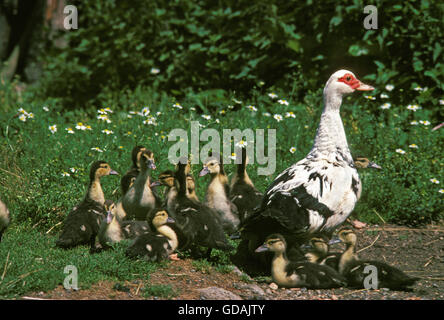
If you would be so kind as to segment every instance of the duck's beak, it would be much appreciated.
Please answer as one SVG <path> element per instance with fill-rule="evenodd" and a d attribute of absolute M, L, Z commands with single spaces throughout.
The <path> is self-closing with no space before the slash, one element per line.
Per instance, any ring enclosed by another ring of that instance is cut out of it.
<path fill-rule="evenodd" d="M 256 249 L 255 252 L 257 252 L 257 253 L 269 251 L 269 249 L 265 244 L 261 246 Z"/>
<path fill-rule="evenodd" d="M 311 249 L 312 247 L 312 245 L 310 244 L 304 244 L 300 246 L 300 248 L 305 249 Z"/>
<path fill-rule="evenodd" d="M 150 185 L 151 189 L 152 187 L 156 187 L 161 185 L 160 181 L 155 181 L 151 183 Z"/>
<path fill-rule="evenodd" d="M 200 177 L 205 175 L 209 173 L 210 173 L 210 172 L 208 168 L 209 167 L 205 167 L 200 171 L 199 175 Z"/>
<path fill-rule="evenodd" d="M 172 217 L 168 217 L 167 219 L 167 223 L 175 223 L 175 221 Z"/>
<path fill-rule="evenodd" d="M 359 82 L 359 86 L 355 88 L 356 90 L 363 91 L 370 91 L 374 90 L 374 87 L 371 86 L 363 83 L 360 81 Z"/>
<path fill-rule="evenodd" d="M 383 168 L 374 162 L 369 162 L 368 167 L 368 168 L 381 169 Z"/>
<path fill-rule="evenodd" d="M 118 175 L 119 173 L 117 171 L 113 170 L 111 170 L 109 174 L 112 175 Z"/>
<path fill-rule="evenodd" d="M 342 240 L 336 237 L 334 238 L 333 238 L 327 243 L 330 245 L 342 242 Z"/>

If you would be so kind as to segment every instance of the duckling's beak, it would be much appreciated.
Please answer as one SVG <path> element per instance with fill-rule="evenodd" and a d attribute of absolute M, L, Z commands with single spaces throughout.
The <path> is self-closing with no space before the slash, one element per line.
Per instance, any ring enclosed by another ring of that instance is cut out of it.
<path fill-rule="evenodd" d="M 202 167 L 204 168 L 200 171 L 199 175 L 200 177 L 205 175 L 211 172 L 209 171 L 208 167 Z"/>
<path fill-rule="evenodd" d="M 240 236 L 240 232 L 236 232 L 230 235 L 230 239 L 234 240 L 239 239 L 240 239 L 241 235 Z"/>
<path fill-rule="evenodd" d="M 108 211 L 107 214 L 106 220 L 107 224 L 110 224 L 113 218 L 113 215 L 111 211 Z"/>
<path fill-rule="evenodd" d="M 172 217 L 168 217 L 167 219 L 167 223 L 175 223 L 175 221 Z"/>
<path fill-rule="evenodd" d="M 151 189 L 153 187 L 160 186 L 161 185 L 160 181 L 155 181 L 151 183 L 150 185 Z"/>
<path fill-rule="evenodd" d="M 300 248 L 305 249 L 309 249 L 313 248 L 311 244 L 304 244 L 300 246 Z"/>
<path fill-rule="evenodd" d="M 374 90 L 374 87 L 371 86 L 363 83 L 358 80 L 359 82 L 359 86 L 355 88 L 356 90 L 363 91 L 370 91 Z"/>
<path fill-rule="evenodd" d="M 111 170 L 109 174 L 112 175 L 118 175 L 119 173 L 117 171 L 113 170 Z"/>
<path fill-rule="evenodd" d="M 334 238 L 333 238 L 327 243 L 330 245 L 338 243 L 341 243 L 342 241 L 342 240 L 336 237 Z"/>
<path fill-rule="evenodd" d="M 265 244 L 261 246 L 256 249 L 255 252 L 257 252 L 257 253 L 269 251 L 269 249 Z"/>
<path fill-rule="evenodd" d="M 148 163 L 148 168 L 154 170 L 156 169 L 156 166 L 153 160 L 149 160 Z"/>
<path fill-rule="evenodd" d="M 375 163 L 370 161 L 368 165 L 368 168 L 381 169 L 382 169 L 382 167 Z"/>

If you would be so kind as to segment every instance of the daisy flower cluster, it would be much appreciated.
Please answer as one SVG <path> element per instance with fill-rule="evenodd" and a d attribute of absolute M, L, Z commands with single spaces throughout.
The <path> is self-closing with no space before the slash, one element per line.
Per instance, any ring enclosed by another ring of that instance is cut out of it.
<path fill-rule="evenodd" d="M 25 122 L 28 120 L 26 119 L 32 119 L 34 118 L 34 114 L 32 112 L 28 112 L 22 108 L 20 108 L 18 109 L 19 119 L 20 121 Z"/>

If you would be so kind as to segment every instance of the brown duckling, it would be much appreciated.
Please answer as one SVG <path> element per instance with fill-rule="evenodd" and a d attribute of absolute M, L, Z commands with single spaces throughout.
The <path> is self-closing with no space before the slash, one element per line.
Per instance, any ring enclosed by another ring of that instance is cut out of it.
<path fill-rule="evenodd" d="M 122 195 L 125 195 L 128 190 L 129 190 L 131 186 L 131 182 L 133 178 L 135 179 L 140 172 L 140 169 L 139 164 L 140 158 L 143 152 L 147 150 L 145 147 L 141 146 L 138 146 L 134 147 L 131 153 L 132 166 L 131 167 L 125 174 L 121 179 L 121 183 Z"/>
<path fill-rule="evenodd" d="M 331 239 L 329 242 L 327 237 L 323 235 L 319 235 L 311 238 L 309 246 L 307 247 L 311 249 L 305 254 L 306 259 L 310 262 L 328 266 L 338 271 L 339 267 L 339 261 L 342 253 L 338 252 L 330 252 L 329 248 L 330 244 L 336 243 L 342 241 L 338 239 Z"/>
<path fill-rule="evenodd" d="M 143 234 L 151 231 L 149 224 L 145 221 L 133 221 L 129 220 L 123 221 L 119 219 L 117 205 L 111 201 L 111 202 L 108 206 L 105 202 L 105 209 L 107 210 L 107 214 L 106 219 L 103 220 L 100 229 L 98 237 L 101 244 L 103 248 L 107 248 L 111 245 L 115 243 L 119 242 L 125 239 L 133 239 Z"/>
<path fill-rule="evenodd" d="M 224 250 L 231 250 L 232 246 L 228 242 L 225 236 L 218 214 L 212 209 L 205 205 L 190 199 L 187 195 L 186 172 L 186 158 L 181 161 L 178 165 L 178 170 L 175 175 L 175 183 L 178 191 L 174 216 L 173 216 L 185 239 L 181 244 L 181 248 L 196 248 L 196 246 L 208 247 L 208 255 L 212 248 Z"/>
<path fill-rule="evenodd" d="M 90 183 L 85 197 L 83 201 L 72 209 L 65 220 L 62 232 L 56 243 L 57 247 L 68 248 L 83 244 L 90 244 L 92 250 L 95 250 L 95 240 L 98 233 L 101 222 L 105 216 L 106 212 L 104 207 L 105 201 L 105 197 L 99 180 L 104 176 L 118 174 L 116 171 L 112 170 L 108 163 L 104 161 L 95 161 L 91 167 L 90 172 Z"/>
<path fill-rule="evenodd" d="M 6 205 L 0 200 L 0 241 L 1 243 L 2 236 L 8 226 L 10 222 L 10 216 L 9 211 Z"/>
<path fill-rule="evenodd" d="M 155 168 L 153 156 L 152 152 L 148 150 L 144 150 L 141 155 L 139 161 L 140 172 L 130 189 L 126 193 L 121 200 L 123 209 L 127 215 L 127 219 L 145 220 L 148 213 L 152 210 L 160 205 L 160 198 L 159 200 L 151 188 L 151 171 Z"/>
<path fill-rule="evenodd" d="M 179 245 L 177 236 L 175 232 L 168 224 L 176 222 L 168 214 L 165 210 L 160 209 L 158 210 L 154 210 L 150 213 L 148 218 L 153 227 L 156 231 L 156 233 L 151 232 L 143 234 L 137 237 L 127 249 L 126 251 L 126 255 L 132 258 L 137 258 L 142 257 L 149 261 L 160 261 L 168 258 L 169 257 L 173 260 L 177 260 L 176 256 L 172 254 Z"/>
<path fill-rule="evenodd" d="M 376 163 L 371 161 L 367 158 L 365 157 L 359 156 L 354 159 L 354 164 L 357 169 L 367 169 L 367 168 L 371 169 L 375 169 L 382 170 L 382 167 L 377 164 Z M 351 217 L 355 217 L 352 221 L 349 217 L 347 220 L 354 228 L 359 229 L 365 228 L 367 225 L 366 223 L 359 221 L 356 217 L 356 211 L 352 211 Z"/>
<path fill-rule="evenodd" d="M 286 255 L 286 249 L 287 245 L 283 236 L 279 234 L 273 234 L 267 237 L 263 245 L 256 249 L 256 252 L 270 251 L 274 253 L 274 257 L 272 261 L 271 272 L 273 281 L 278 285 L 282 287 L 305 287 L 311 289 L 324 289 L 341 287 L 346 285 L 345 278 L 336 271 L 330 267 L 308 262 L 298 262 L 290 261 Z"/>
<path fill-rule="evenodd" d="M 263 194 L 256 189 L 253 183 L 249 177 L 247 172 L 246 167 L 248 163 L 247 152 L 246 148 L 242 148 L 241 154 L 237 156 L 240 157 L 240 164 L 238 161 L 237 170 L 233 177 L 232 177 L 230 189 L 230 201 L 236 206 L 238 210 L 239 216 L 241 222 L 243 221 L 254 212 L 254 208 L 259 207 L 263 197 Z"/>
<path fill-rule="evenodd" d="M 339 271 L 347 280 L 348 286 L 354 288 L 365 288 L 364 283 L 365 279 L 369 276 L 369 272 L 364 270 L 369 266 L 376 268 L 377 280 L 376 288 L 388 288 L 394 290 L 408 290 L 408 287 L 413 285 L 419 278 L 410 277 L 401 270 L 379 261 L 369 260 L 363 260 L 359 259 L 356 253 L 356 247 L 357 237 L 352 228 L 344 227 L 338 233 L 339 238 L 346 244 L 346 248 L 339 260 Z"/>
<path fill-rule="evenodd" d="M 207 159 L 199 175 L 201 177 L 207 174 L 211 174 L 211 179 L 208 185 L 206 195 L 206 205 L 216 211 L 220 217 L 224 231 L 230 234 L 235 233 L 240 223 L 239 215 L 237 207 L 230 201 L 229 195 L 230 191 L 228 182 L 228 178 L 224 171 L 223 163 L 220 159 L 220 155 L 216 154 Z"/>

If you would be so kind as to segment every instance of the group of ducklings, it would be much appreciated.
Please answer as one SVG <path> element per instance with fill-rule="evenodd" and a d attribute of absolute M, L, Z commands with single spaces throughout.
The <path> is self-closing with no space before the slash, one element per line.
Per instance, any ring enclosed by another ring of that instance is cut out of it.
<path fill-rule="evenodd" d="M 156 168 L 153 152 L 139 145 L 132 150 L 132 166 L 121 179 L 122 197 L 116 202 L 106 200 L 100 181 L 104 176 L 119 174 L 104 161 L 97 161 L 92 164 L 90 171 L 90 182 L 84 199 L 69 212 L 56 245 L 62 248 L 68 248 L 83 244 L 91 245 L 91 253 L 110 248 L 113 244 L 126 239 L 132 240 L 126 251 L 127 255 L 132 258 L 144 258 L 151 261 L 160 261 L 166 259 L 178 260 L 176 250 L 191 249 L 193 253 L 200 247 L 206 247 L 208 256 L 213 248 L 228 250 L 232 249 L 225 236 L 235 234 L 240 224 L 252 213 L 262 200 L 262 195 L 254 186 L 246 170 L 247 160 L 246 149 L 242 149 L 240 161 L 230 183 L 219 154 L 209 156 L 198 176 L 212 175 L 207 188 L 205 203 L 201 202 L 196 194 L 196 183 L 192 174 L 189 159 L 181 158 L 175 169 L 162 172 L 154 182 L 150 173 Z M 332 241 L 321 235 L 311 238 L 307 253 L 301 255 L 299 251 L 291 254 L 291 260 L 287 255 L 287 245 L 284 237 L 279 234 L 269 235 L 263 244 L 254 251 L 258 253 L 267 251 L 273 253 L 271 261 L 271 275 L 274 282 L 281 287 L 303 287 L 318 289 L 343 287 L 364 288 L 364 281 L 367 275 L 365 267 L 370 265 L 377 269 L 378 288 L 405 289 L 419 279 L 410 277 L 398 269 L 378 261 L 360 260 L 356 253 L 356 234 L 352 228 L 344 227 L 338 231 L 339 239 Z M 0 239 L 10 220 L 9 211 L 0 200 Z M 342 252 L 330 252 L 329 245 L 338 241 L 345 243 L 346 249 Z M 358 158 L 355 163 L 365 168 L 372 164 L 365 158 Z M 166 187 L 164 199 L 159 196 L 155 189 L 161 186 Z M 99 245 L 95 244 L 98 237 Z"/>
<path fill-rule="evenodd" d="M 176 166 L 175 170 L 168 170 L 161 173 L 155 182 L 152 177 L 152 170 L 156 169 L 153 152 L 142 146 L 136 146 L 132 152 L 132 166 L 121 179 L 122 197 L 116 202 L 106 200 L 100 182 L 101 178 L 108 175 L 117 174 L 105 161 L 98 161 L 93 164 L 90 171 L 90 183 L 85 197 L 82 202 L 73 208 L 66 218 L 61 234 L 55 245 L 64 248 L 68 248 L 83 244 L 89 244 L 92 252 L 108 248 L 124 239 L 133 239 L 127 250 L 127 255 L 131 257 L 144 257 L 149 260 L 159 261 L 166 258 L 177 259 L 177 255 L 173 254 L 176 250 L 191 249 L 192 253 L 202 254 L 201 247 L 207 248 L 206 255 L 209 257 L 213 248 L 224 250 L 232 249 L 226 236 L 236 232 L 240 221 L 246 217 L 259 202 L 261 195 L 254 187 L 246 172 L 246 151 L 242 151 L 243 162 L 234 176 L 230 186 L 219 155 L 213 153 L 205 162 L 199 176 L 212 175 L 207 189 L 205 202 L 201 202 L 196 194 L 196 184 L 193 176 L 189 159 L 182 158 Z M 162 186 L 166 187 L 163 199 L 157 189 Z M 96 244 L 97 237 L 100 244 Z"/>
<path fill-rule="evenodd" d="M 383 262 L 370 260 L 361 260 L 356 252 L 357 235 L 351 227 L 343 227 L 338 232 L 339 239 L 330 240 L 321 235 L 311 238 L 309 245 L 303 246 L 309 249 L 307 253 L 293 260 L 288 259 L 286 252 L 287 246 L 284 236 L 277 234 L 273 234 L 267 237 L 263 245 L 257 248 L 256 252 L 270 251 L 274 254 L 271 264 L 271 275 L 274 282 L 281 287 L 304 287 L 312 289 L 323 289 L 345 287 L 361 289 L 378 288 L 386 288 L 394 290 L 409 290 L 409 286 L 413 285 L 418 279 L 407 275 L 402 271 Z M 347 248 L 342 252 L 330 252 L 329 245 L 338 242 L 344 242 Z M 373 266 L 374 275 L 367 270 L 366 266 Z M 366 281 L 367 276 L 375 276 L 370 280 Z"/>

